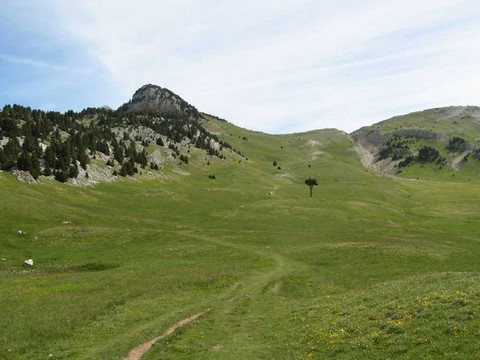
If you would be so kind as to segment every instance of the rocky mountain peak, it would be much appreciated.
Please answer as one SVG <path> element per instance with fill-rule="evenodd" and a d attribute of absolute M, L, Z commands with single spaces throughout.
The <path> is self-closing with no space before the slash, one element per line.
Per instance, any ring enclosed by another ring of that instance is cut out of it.
<path fill-rule="evenodd" d="M 127 112 L 152 113 L 174 113 L 197 119 L 201 116 L 196 108 L 185 101 L 179 96 L 167 89 L 156 85 L 148 84 L 138 89 L 134 94 L 129 102 L 121 106 L 118 110 Z"/>

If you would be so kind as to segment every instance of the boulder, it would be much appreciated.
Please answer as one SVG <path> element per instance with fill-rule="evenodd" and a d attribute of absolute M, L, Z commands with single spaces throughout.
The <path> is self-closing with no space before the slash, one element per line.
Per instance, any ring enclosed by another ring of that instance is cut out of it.
<path fill-rule="evenodd" d="M 25 266 L 33 266 L 33 260 L 31 259 L 27 259 L 29 260 L 25 260 L 24 263 Z"/>

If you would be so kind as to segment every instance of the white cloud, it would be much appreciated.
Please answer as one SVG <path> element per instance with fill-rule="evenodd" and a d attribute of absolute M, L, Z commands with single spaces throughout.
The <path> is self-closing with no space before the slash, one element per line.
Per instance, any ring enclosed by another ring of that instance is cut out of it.
<path fill-rule="evenodd" d="M 480 51 L 479 23 L 480 4 L 472 0 L 460 0 L 322 1 L 190 1 L 167 1 L 139 0 L 135 1 L 90 0 L 86 1 L 53 1 L 63 29 L 86 49 L 108 72 L 116 86 L 117 106 L 128 99 L 135 89 L 147 82 L 170 88 L 203 111 L 219 115 L 241 126 L 272 132 L 300 131 L 315 128 L 335 127 L 349 131 L 396 114 L 400 110 L 419 110 L 425 107 L 470 103 L 480 104 Z"/>

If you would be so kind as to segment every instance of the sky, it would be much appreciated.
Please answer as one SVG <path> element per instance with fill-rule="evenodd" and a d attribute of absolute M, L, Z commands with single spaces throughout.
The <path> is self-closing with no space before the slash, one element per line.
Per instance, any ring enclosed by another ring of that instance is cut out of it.
<path fill-rule="evenodd" d="M 219 116 L 241 127 L 272 133 L 288 133 L 328 128 L 335 128 L 349 132 L 393 116 L 435 107 L 455 105 L 480 105 L 480 0 L 249 0 L 0 0 L 0 106 L 14 103 L 45 110 L 66 111 L 106 105 L 116 108 L 128 101 L 138 88 L 149 83 L 168 88 L 203 112 Z"/>

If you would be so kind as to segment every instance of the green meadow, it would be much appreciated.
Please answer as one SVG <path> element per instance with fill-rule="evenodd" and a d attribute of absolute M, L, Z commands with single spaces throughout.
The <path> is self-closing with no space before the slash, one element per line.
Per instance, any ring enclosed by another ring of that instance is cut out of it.
<path fill-rule="evenodd" d="M 8 173 L 0 173 L 0 359 L 122 359 L 133 347 L 157 336 L 179 320 L 203 311 L 205 315 L 156 343 L 143 359 L 480 359 L 480 250 L 479 223 L 480 183 L 475 169 L 466 179 L 447 176 L 426 180 L 412 172 L 411 178 L 386 176 L 364 169 L 350 139 L 337 129 L 287 135 L 270 135 L 241 129 L 228 123 L 211 119 L 206 128 L 237 148 L 247 159 L 228 151 L 226 160 L 213 159 L 206 165 L 199 153 L 193 153 L 189 164 L 167 166 L 156 172 L 89 187 L 77 187 L 43 179 L 38 186 L 21 183 Z M 311 199 L 304 181 L 308 176 L 319 180 Z M 33 259 L 34 267 L 23 267 L 23 260 Z"/>

